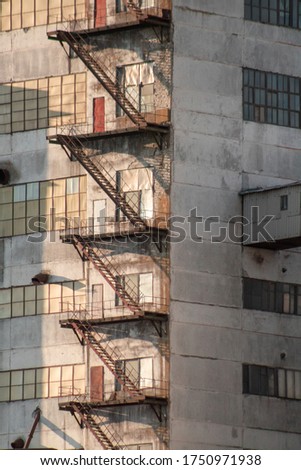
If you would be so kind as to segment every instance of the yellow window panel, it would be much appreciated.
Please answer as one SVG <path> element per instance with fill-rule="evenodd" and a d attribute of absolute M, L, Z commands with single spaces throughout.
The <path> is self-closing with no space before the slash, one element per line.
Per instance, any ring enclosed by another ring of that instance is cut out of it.
<path fill-rule="evenodd" d="M 50 383 L 53 382 L 60 382 L 61 378 L 61 367 L 59 366 L 57 367 L 51 367 L 50 370 L 50 377 L 49 379 Z"/>
<path fill-rule="evenodd" d="M 76 0 L 76 18 L 78 19 L 85 18 L 86 16 L 86 6 L 84 1 L 82 0 Z"/>
<path fill-rule="evenodd" d="M 63 8 L 67 6 L 74 6 L 75 2 L 75 0 L 62 0 L 62 2 Z"/>
<path fill-rule="evenodd" d="M 0 114 L 4 114 L 8 111 L 6 110 L 11 108 L 9 106 L 7 109 L 3 106 L 2 105 L 6 104 L 10 104 L 11 100 L 11 98 L 10 94 L 3 94 L 1 95 L 0 96 Z M 8 90 L 8 88 L 5 89 Z"/>
<path fill-rule="evenodd" d="M 31 316 L 36 314 L 36 302 L 34 301 L 28 301 L 26 302 L 25 303 L 25 308 L 24 312 L 25 316 Z"/>
<path fill-rule="evenodd" d="M 60 313 L 61 311 L 61 298 L 51 298 L 50 301 L 50 308 L 49 313 Z"/>
<path fill-rule="evenodd" d="M 5 95 L 10 95 L 11 85 L 9 82 L 8 84 L 4 84 L 0 85 L 0 96 Z"/>
<path fill-rule="evenodd" d="M 22 385 L 23 381 L 23 372 L 22 370 L 18 370 L 16 371 L 12 371 L 11 374 L 11 385 Z"/>
<path fill-rule="evenodd" d="M 3 304 L 7 304 L 11 302 L 11 288 L 6 288 L 8 289 L 1 289 L 0 292 L 0 305 Z"/>
<path fill-rule="evenodd" d="M 34 12 L 35 2 L 34 0 L 23 0 L 22 3 L 22 11 L 27 13 L 32 12 L 32 13 Z"/>
<path fill-rule="evenodd" d="M 73 367 L 72 365 L 70 366 L 63 366 L 62 369 L 62 381 L 72 381 L 73 375 Z"/>
<path fill-rule="evenodd" d="M 49 304 L 48 299 L 44 300 L 38 300 L 37 303 L 37 314 L 39 315 L 44 314 L 48 314 L 49 312 Z"/>
<path fill-rule="evenodd" d="M 14 101 L 12 104 L 12 111 L 13 113 L 22 111 L 21 118 L 16 120 L 22 120 L 23 120 L 24 113 L 23 115 L 24 107 L 24 102 L 23 100 L 21 101 Z M 13 120 L 15 120 L 14 118 Z"/>
<path fill-rule="evenodd" d="M 12 27 L 13 31 L 15 29 L 20 29 L 21 27 L 21 18 L 20 14 L 16 15 L 12 15 L 11 20 Z"/>
<path fill-rule="evenodd" d="M 23 387 L 21 386 L 12 386 L 10 390 L 11 394 L 11 398 L 10 396 L 11 401 L 22 400 L 22 395 Z"/>
<path fill-rule="evenodd" d="M 74 393 L 75 395 L 80 394 L 84 394 L 85 392 L 85 380 L 74 380 Z"/>
<path fill-rule="evenodd" d="M 5 387 L 1 388 L 0 386 L 0 402 L 10 401 L 9 400 L 9 391 L 10 391 L 8 387 Z"/>
<path fill-rule="evenodd" d="M 8 15 L 10 15 L 11 9 L 11 0 L 2 0 L 0 9 L 1 11 L 1 17 Z"/>
<path fill-rule="evenodd" d="M 17 219 L 24 218 L 25 216 L 25 211 L 26 203 L 24 202 L 15 202 L 14 205 L 14 218 Z"/>
<path fill-rule="evenodd" d="M 17 219 L 13 221 L 13 231 L 14 235 L 21 235 L 26 233 L 26 228 L 25 219 Z"/>
<path fill-rule="evenodd" d="M 38 105 L 39 109 L 44 109 L 48 108 L 48 96 L 45 96 L 44 93 L 45 92 L 39 91 L 39 96 Z"/>
<path fill-rule="evenodd" d="M 9 123 L 10 121 L 11 105 L 9 104 L 3 104 L 1 107 L 1 116 L 0 114 L 1 119 L 0 122 L 3 123 Z"/>
<path fill-rule="evenodd" d="M 78 93 L 81 97 L 84 96 L 85 98 L 86 90 L 86 85 L 85 81 L 78 81 L 78 78 L 76 81 L 76 95 L 78 95 Z"/>
<path fill-rule="evenodd" d="M 16 122 L 18 124 L 24 126 L 24 113 L 19 111 L 17 112 L 13 112 L 12 115 L 12 122 L 14 126 Z"/>
<path fill-rule="evenodd" d="M 12 221 L 3 221 L 5 222 L 0 221 L 0 237 L 7 237 L 12 236 Z"/>
<path fill-rule="evenodd" d="M 31 399 L 35 398 L 35 385 L 33 384 L 31 385 L 25 385 L 24 388 L 24 399 Z"/>
<path fill-rule="evenodd" d="M 0 387 L 10 386 L 10 372 L 0 372 Z"/>
<path fill-rule="evenodd" d="M 45 181 L 40 183 L 40 198 L 42 199 L 51 198 L 52 196 L 52 181 Z"/>
<path fill-rule="evenodd" d="M 53 193 L 54 197 L 60 196 L 64 196 L 65 194 L 66 179 L 58 179 L 58 180 L 54 180 L 53 185 Z"/>
<path fill-rule="evenodd" d="M 41 90 L 45 90 L 45 93 L 48 92 L 48 82 L 49 82 L 48 78 L 43 78 L 45 79 L 39 79 L 38 82 L 38 89 Z M 41 0 L 44 1 L 47 5 L 47 0 Z M 41 2 L 39 0 L 39 5 L 40 5 Z M 37 6 L 37 10 L 39 7 L 39 6 Z M 43 91 L 42 93 L 44 93 Z"/>
<path fill-rule="evenodd" d="M 37 200 L 29 200 L 31 201 L 27 201 L 27 217 L 31 216 L 31 217 L 40 215 L 39 214 L 39 201 Z"/>
<path fill-rule="evenodd" d="M 12 300 L 13 302 L 22 301 L 24 300 L 24 288 L 22 287 L 14 287 L 12 290 Z"/>
<path fill-rule="evenodd" d="M 12 14 L 20 14 L 21 12 L 21 0 L 13 0 L 12 3 Z"/>
<path fill-rule="evenodd" d="M 49 377 L 49 368 L 39 368 L 37 369 L 36 370 L 36 382 L 39 383 L 48 383 Z"/>
<path fill-rule="evenodd" d="M 53 199 L 53 203 L 56 210 L 56 213 L 65 213 L 65 204 L 66 200 L 65 196 L 59 196 L 61 197 L 56 197 Z"/>
<path fill-rule="evenodd" d="M 36 386 L 36 398 L 46 398 L 49 396 L 48 387 L 48 383 L 37 383 Z"/>
<path fill-rule="evenodd" d="M 0 319 L 9 318 L 11 317 L 11 305 L 10 303 L 8 304 L 1 304 L 0 307 Z"/>
<path fill-rule="evenodd" d="M 48 299 L 49 297 L 49 284 L 45 284 L 47 285 L 37 285 L 36 288 L 36 298 L 39 300 L 44 299 Z"/>
<path fill-rule="evenodd" d="M 47 107 L 45 108 L 39 108 L 38 111 L 38 120 L 39 122 L 44 121 L 48 122 L 47 121 L 48 117 L 48 109 Z"/>
<path fill-rule="evenodd" d="M 37 129 L 37 120 L 25 120 L 25 130 L 32 130 Z"/>
<path fill-rule="evenodd" d="M 27 369 L 29 370 L 24 370 L 24 384 L 34 384 L 35 382 L 35 369 Z"/>
<path fill-rule="evenodd" d="M 12 304 L 12 317 L 22 317 L 24 313 L 23 311 L 24 309 L 24 303 L 22 302 L 15 302 L 13 303 Z"/>
<path fill-rule="evenodd" d="M 86 80 L 86 73 L 80 73 L 76 74 L 76 83 L 85 82 Z"/>
<path fill-rule="evenodd" d="M 25 126 L 24 123 L 25 122 L 16 122 L 12 124 L 12 132 L 19 132 L 24 131 Z"/>
<path fill-rule="evenodd" d="M 56 76 L 58 77 L 50 77 L 49 80 L 49 89 L 50 91 L 56 87 L 61 87 L 61 76 Z"/>
<path fill-rule="evenodd" d="M 12 204 L 1 204 L 0 207 L 0 220 L 8 220 L 12 219 Z"/>
<path fill-rule="evenodd" d="M 60 298 L 61 296 L 61 285 L 59 284 L 49 284 L 50 290 L 50 299 Z"/>
<path fill-rule="evenodd" d="M 78 365 L 74 365 L 74 380 L 83 380 L 85 377 L 85 365 L 83 364 L 76 364 Z"/>
<path fill-rule="evenodd" d="M 0 188 L 0 204 L 7 203 L 8 203 L 12 202 L 13 194 L 13 188 L 11 185 L 10 187 Z"/>
<path fill-rule="evenodd" d="M 47 10 L 43 10 L 45 11 L 37 11 L 36 14 L 36 25 L 43 25 L 47 24 L 47 20 L 48 14 Z"/>
<path fill-rule="evenodd" d="M 23 13 L 22 16 L 22 28 L 29 27 L 35 26 L 34 25 L 34 13 Z"/>
<path fill-rule="evenodd" d="M 25 294 L 24 297 L 26 301 L 33 300 L 35 300 L 36 296 L 36 287 L 34 286 L 27 286 L 23 289 L 25 290 Z"/>
<path fill-rule="evenodd" d="M 76 75 L 74 74 L 70 74 L 62 76 L 62 82 L 64 86 L 72 84 L 73 85 L 75 81 L 76 77 Z"/>
<path fill-rule="evenodd" d="M 40 215 L 43 216 L 48 216 L 51 214 L 53 207 L 52 199 L 50 198 L 48 199 L 41 199 L 40 202 Z"/>
<path fill-rule="evenodd" d="M 85 193 L 87 190 L 87 177 L 85 176 L 81 176 L 79 177 L 80 183 L 80 191 L 81 193 Z"/>
<path fill-rule="evenodd" d="M 44 118 L 40 119 L 38 121 L 38 128 L 45 128 L 49 126 L 49 123 L 47 117 L 46 119 Z"/>

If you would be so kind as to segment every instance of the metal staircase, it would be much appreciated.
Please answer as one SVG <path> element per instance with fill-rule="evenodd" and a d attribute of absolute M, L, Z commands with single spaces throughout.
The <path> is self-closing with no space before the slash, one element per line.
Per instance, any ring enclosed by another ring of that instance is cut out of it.
<path fill-rule="evenodd" d="M 136 285 L 128 279 L 123 278 L 123 282 L 120 280 L 123 274 L 119 269 L 117 270 L 113 264 L 110 261 L 104 250 L 98 243 L 83 239 L 80 235 L 73 234 L 71 241 L 83 257 L 90 260 L 98 271 L 105 279 L 113 289 L 123 304 L 136 315 L 141 316 L 143 315 L 143 311 L 139 304 L 139 299 L 136 298 Z"/>
<path fill-rule="evenodd" d="M 91 157 L 87 153 L 87 146 L 84 145 L 84 141 L 76 136 L 69 136 L 61 134 L 57 136 L 57 141 L 66 149 L 70 151 L 72 155 L 76 158 L 90 175 L 106 193 L 116 205 L 130 221 L 137 230 L 147 230 L 147 225 L 139 215 L 140 208 L 130 199 L 126 200 L 125 196 L 115 188 L 116 184 L 115 180 L 102 164 L 97 160 L 92 161 Z M 110 165 L 106 160 L 106 166 Z"/>
<path fill-rule="evenodd" d="M 99 416 L 94 415 L 95 411 L 92 406 L 88 403 L 84 403 L 78 402 L 73 401 L 73 402 L 68 403 L 68 409 L 73 415 L 77 414 L 80 418 L 82 422 L 91 432 L 104 449 L 109 450 L 117 450 L 124 449 L 125 446 L 120 436 L 112 432 L 109 425 L 106 425 L 104 419 Z M 61 410 L 65 408 L 60 407 Z"/>
<path fill-rule="evenodd" d="M 85 41 L 84 37 L 78 32 L 71 32 L 59 30 L 54 33 L 48 33 L 48 36 L 53 38 L 53 34 L 55 34 L 57 39 L 61 42 L 66 42 L 75 53 L 103 86 L 134 123 L 139 127 L 146 127 L 147 123 L 142 114 L 138 110 L 139 105 L 135 102 L 135 98 L 128 99 L 125 95 L 120 85 L 110 70 L 104 63 L 100 63 L 98 58 L 96 59 L 91 49 L 91 45 Z"/>
<path fill-rule="evenodd" d="M 144 396 L 135 383 L 134 373 L 134 369 L 129 369 L 126 375 L 120 366 L 120 361 L 123 360 L 121 351 L 111 342 L 106 340 L 106 335 L 100 333 L 89 323 L 78 320 L 71 321 L 71 325 L 78 338 L 85 342 L 97 355 L 115 377 L 125 391 L 133 398 L 144 400 Z"/>

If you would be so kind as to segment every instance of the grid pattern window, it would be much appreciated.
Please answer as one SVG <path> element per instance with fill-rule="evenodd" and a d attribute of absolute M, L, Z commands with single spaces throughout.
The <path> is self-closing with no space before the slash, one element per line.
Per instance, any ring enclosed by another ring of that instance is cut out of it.
<path fill-rule="evenodd" d="M 268 367 L 260 365 L 249 365 L 243 364 L 243 393 L 248 394 L 267 396 L 282 398 L 301 400 L 301 371 L 295 370 L 280 369 Z"/>
<path fill-rule="evenodd" d="M 31 80 L 4 84 L 0 85 L 0 134 L 26 131 L 71 123 L 81 123 L 86 121 L 86 73 L 78 73 L 69 75 Z"/>
<path fill-rule="evenodd" d="M 60 22 L 65 21 L 80 20 L 86 18 L 86 0 L 1 0 L 0 5 L 0 31 L 6 31 Z"/>
<path fill-rule="evenodd" d="M 286 314 L 301 315 L 301 286 L 292 284 L 268 281 L 255 279 L 245 278 L 243 281 L 243 305 L 245 309 L 267 311 Z"/>
<path fill-rule="evenodd" d="M 301 0 L 245 0 L 245 19 L 274 25 L 290 27 L 300 29 L 301 25 Z"/>
<path fill-rule="evenodd" d="M 260 71 L 252 69 L 243 69 L 243 115 L 245 120 L 297 128 L 301 128 L 300 109 L 300 78 L 293 77 L 285 75 Z"/>
<path fill-rule="evenodd" d="M 33 285 L 13 287 L 0 289 L 0 319 L 28 316 L 55 313 L 59 313 L 73 310 L 75 306 L 85 304 L 86 300 L 86 287 L 83 281 L 68 281 L 62 283 L 39 285 Z"/>
<path fill-rule="evenodd" d="M 0 237 L 6 237 L 50 230 L 59 230 L 68 226 L 71 227 L 78 226 L 80 220 L 86 220 L 86 207 L 87 203 L 86 190 L 86 176 L 76 176 L 76 177 L 8 186 L 0 188 Z"/>
<path fill-rule="evenodd" d="M 79 395 L 84 393 L 85 389 L 85 364 L 78 364 L 76 365 L 69 365 L 49 367 L 8 371 L 0 372 L 0 402 L 13 401 L 30 399 L 49 398 L 70 395 Z"/>

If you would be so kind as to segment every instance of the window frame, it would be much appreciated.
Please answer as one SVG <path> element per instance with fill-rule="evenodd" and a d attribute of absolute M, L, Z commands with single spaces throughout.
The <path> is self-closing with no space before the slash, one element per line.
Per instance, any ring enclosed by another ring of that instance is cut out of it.
<path fill-rule="evenodd" d="M 289 8 L 283 9 L 281 5 L 281 0 L 244 0 L 244 20 L 277 26 L 295 29 L 301 29 L 301 4 L 300 0 L 286 0 Z M 283 11 L 285 20 L 281 22 L 282 13 Z M 273 7 L 272 1 L 276 3 L 276 8 Z M 255 16 L 255 12 L 257 9 L 257 19 Z M 272 13 L 273 11 L 273 18 L 272 19 Z"/>

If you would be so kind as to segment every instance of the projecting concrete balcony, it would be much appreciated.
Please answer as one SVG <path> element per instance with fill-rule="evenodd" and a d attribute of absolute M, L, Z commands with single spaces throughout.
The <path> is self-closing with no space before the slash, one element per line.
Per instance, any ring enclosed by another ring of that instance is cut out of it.
<path fill-rule="evenodd" d="M 243 245 L 274 250 L 279 250 L 288 249 L 301 246 L 301 182 L 299 181 L 288 185 L 265 188 L 261 188 L 244 191 L 240 194 L 243 196 Z"/>

